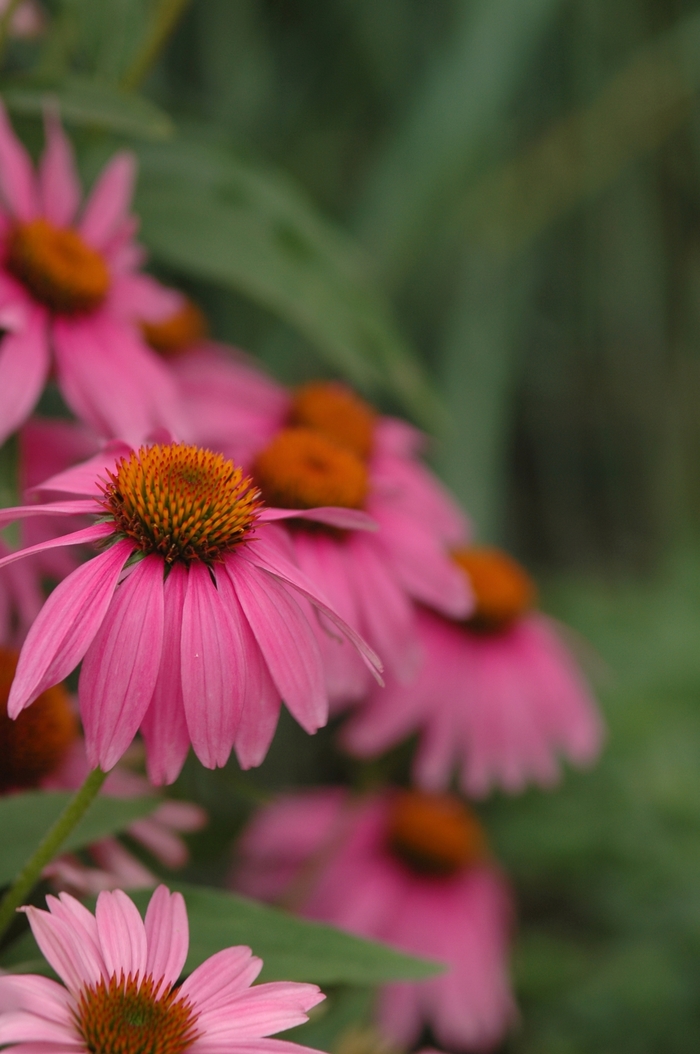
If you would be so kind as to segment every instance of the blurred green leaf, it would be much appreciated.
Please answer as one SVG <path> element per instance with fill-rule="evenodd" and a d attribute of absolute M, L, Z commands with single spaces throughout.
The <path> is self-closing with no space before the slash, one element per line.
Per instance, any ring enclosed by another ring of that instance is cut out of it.
<path fill-rule="evenodd" d="M 52 792 L 31 791 L 0 798 L 0 843 L 3 847 L 0 857 L 0 885 L 12 880 L 72 797 L 69 792 Z M 78 849 L 123 830 L 136 820 L 147 815 L 157 807 L 159 799 L 147 797 L 122 799 L 106 797 L 99 797 L 65 842 L 62 851 Z"/>

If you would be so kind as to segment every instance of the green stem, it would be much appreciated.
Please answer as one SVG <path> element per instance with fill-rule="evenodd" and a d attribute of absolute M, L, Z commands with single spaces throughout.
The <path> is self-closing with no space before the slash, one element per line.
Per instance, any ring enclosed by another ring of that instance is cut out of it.
<path fill-rule="evenodd" d="M 98 768 L 89 773 L 84 783 L 69 802 L 18 875 L 0 904 L 0 939 L 13 921 L 15 911 L 24 901 L 39 880 L 44 868 L 58 853 L 67 838 L 85 814 L 101 789 L 107 774 Z"/>
<path fill-rule="evenodd" d="M 13 18 L 22 1 L 23 0 L 11 0 L 0 18 L 0 61 L 2 58 L 10 31 Z"/>
<path fill-rule="evenodd" d="M 130 91 L 137 90 L 155 62 L 187 5 L 190 0 L 161 0 L 151 28 L 142 46 L 132 64 L 123 77 L 121 85 L 123 89 Z"/>

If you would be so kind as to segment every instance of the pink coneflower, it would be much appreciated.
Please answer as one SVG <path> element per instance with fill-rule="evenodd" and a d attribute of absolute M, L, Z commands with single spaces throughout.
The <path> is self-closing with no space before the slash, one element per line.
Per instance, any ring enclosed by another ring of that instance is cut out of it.
<path fill-rule="evenodd" d="M 493 785 L 513 793 L 521 791 L 530 780 L 548 787 L 559 778 L 558 753 L 582 767 L 593 762 L 601 749 L 604 727 L 596 705 L 553 622 L 531 609 L 535 599 L 535 584 L 512 558 L 497 550 L 476 548 L 457 553 L 457 561 L 470 577 L 477 599 L 476 613 L 466 622 L 449 621 L 424 609 L 419 618 L 421 639 L 426 659 L 416 679 L 409 686 L 390 679 L 381 696 L 372 692 L 345 729 L 342 742 L 352 752 L 363 757 L 376 755 L 417 731 L 421 740 L 414 764 L 414 778 L 423 789 L 438 790 L 448 786 L 454 769 L 460 769 L 460 785 L 469 796 L 484 796 Z"/>
<path fill-rule="evenodd" d="M 102 435 L 118 435 L 138 442 L 157 426 L 176 428 L 179 423 L 178 398 L 169 372 L 143 341 L 136 320 L 144 318 L 157 320 L 173 311 L 174 295 L 139 270 L 144 255 L 133 239 L 137 221 L 128 213 L 136 165 L 128 152 L 116 155 L 101 175 L 78 219 L 81 192 L 71 147 L 54 112 L 46 120 L 46 149 L 36 176 L 27 152 L 13 133 L 4 110 L 0 106 L 0 188 L 3 202 L 0 212 L 0 324 L 6 333 L 0 345 L 0 443 L 22 423 L 36 404 L 53 365 L 62 396 L 75 414 Z"/>
<path fill-rule="evenodd" d="M 268 503 L 299 511 L 317 504 L 366 510 L 380 527 L 376 534 L 347 534 L 306 526 L 303 519 L 289 524 L 289 536 L 300 568 L 322 589 L 334 608 L 379 652 L 387 668 L 400 680 L 409 680 L 417 670 L 420 654 L 414 615 L 416 601 L 451 617 L 466 617 L 472 605 L 468 584 L 450 561 L 445 547 L 465 541 L 466 520 L 444 489 L 417 458 L 421 435 L 403 422 L 381 416 L 344 385 L 324 382 L 306 385 L 293 394 L 272 382 L 241 357 L 227 356 L 222 349 L 201 345 L 174 360 L 172 367 L 181 384 L 195 440 L 213 446 L 249 468 Z M 330 700 L 339 706 L 362 697 L 370 686 L 367 671 L 353 650 L 318 627 L 315 634 L 323 658 Z"/>
<path fill-rule="evenodd" d="M 24 908 L 37 943 L 63 984 L 38 975 L 0 976 L 0 1043 L 15 1054 L 139 1054 L 221 1054 L 222 1050 L 243 1054 L 290 1054 L 308 1049 L 289 1042 L 268 1038 L 271 1034 L 306 1022 L 308 1010 L 325 997 L 315 985 L 279 982 L 251 986 L 263 964 L 246 946 L 227 947 L 198 966 L 180 986 L 178 980 L 185 964 L 189 941 L 186 907 L 182 896 L 161 885 L 153 894 L 143 922 L 133 902 L 121 891 L 100 893 L 94 916 L 69 894 L 47 897 L 48 912 L 31 906 Z"/>
<path fill-rule="evenodd" d="M 486 1050 L 497 1044 L 516 1016 L 508 976 L 508 941 L 512 910 L 509 887 L 488 855 L 483 831 L 474 816 L 455 798 L 410 791 L 382 793 L 354 801 L 339 787 L 286 796 L 259 812 L 239 843 L 243 863 L 234 878 L 235 887 L 251 895 L 297 907 L 307 917 L 330 922 L 358 934 L 386 941 L 407 951 L 447 962 L 449 971 L 426 982 L 389 985 L 381 994 L 378 1009 L 379 1023 L 389 1038 L 402 1046 L 411 1046 L 428 1024 L 439 1043 L 449 1050 Z"/>
<path fill-rule="evenodd" d="M 290 514 L 264 507 L 252 482 L 224 456 L 183 444 L 168 443 L 128 450 L 115 463 L 117 444 L 87 463 L 46 482 L 49 489 L 89 495 L 86 500 L 61 501 L 0 511 L 0 523 L 47 513 L 86 514 L 99 519 L 94 525 L 5 558 L 0 566 L 27 553 L 95 541 L 108 548 L 70 574 L 51 594 L 26 637 L 7 708 L 13 718 L 48 687 L 65 678 L 83 658 L 78 694 L 90 764 L 109 771 L 123 754 L 140 727 L 146 743 L 149 775 L 154 784 L 173 782 L 183 765 L 190 741 L 202 763 L 211 768 L 225 763 L 234 744 L 242 765 L 260 764 L 275 730 L 281 699 L 308 732 L 316 731 L 327 720 L 327 699 L 320 656 L 311 624 L 313 607 L 354 643 L 374 670 L 380 661 L 294 565 L 286 549 L 286 537 L 270 522 Z M 309 509 L 307 517 L 344 529 L 372 525 L 363 514 L 341 509 Z M 111 457 L 111 467 L 101 481 L 100 471 Z"/>

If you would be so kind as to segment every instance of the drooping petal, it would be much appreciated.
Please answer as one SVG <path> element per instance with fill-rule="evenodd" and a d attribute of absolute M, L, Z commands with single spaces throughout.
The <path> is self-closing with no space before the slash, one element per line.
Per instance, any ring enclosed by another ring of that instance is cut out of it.
<path fill-rule="evenodd" d="M 131 542 L 119 541 L 111 548 L 81 566 L 56 587 L 49 597 L 30 630 L 19 658 L 17 669 L 8 700 L 8 713 L 13 718 L 45 690 L 65 679 L 81 660 L 96 634 L 109 606 L 119 575 L 132 550 Z"/>
<path fill-rule="evenodd" d="M 121 890 L 110 892 L 105 891 L 99 894 L 95 914 L 102 953 L 109 977 L 115 974 L 118 978 L 123 971 L 124 976 L 139 974 L 142 978 L 145 974 L 147 961 L 147 939 L 144 924 L 133 901 Z"/>
<path fill-rule="evenodd" d="M 0 509 L 0 526 L 4 526 L 17 520 L 49 515 L 95 515 L 100 511 L 94 502 L 83 499 L 51 503 L 40 505 L 25 505 Z"/>
<path fill-rule="evenodd" d="M 45 125 L 46 147 L 40 164 L 39 175 L 40 190 L 44 215 L 49 222 L 59 227 L 65 227 L 71 224 L 77 212 L 81 194 L 81 189 L 75 166 L 74 153 L 70 142 L 64 132 L 57 112 L 54 107 L 48 107 L 45 113 Z"/>
<path fill-rule="evenodd" d="M 97 250 L 104 249 L 116 231 L 126 218 L 133 194 L 136 172 L 136 161 L 133 155 L 127 152 L 119 152 L 111 160 L 104 169 L 92 190 L 79 225 L 80 233 L 87 243 Z"/>
<path fill-rule="evenodd" d="M 5 201 L 14 217 L 25 222 L 34 219 L 38 212 L 38 197 L 35 177 L 29 155 L 13 131 L 4 106 L 0 102 L 0 190 Z"/>
<path fill-rule="evenodd" d="M 109 440 L 99 452 L 81 463 L 42 480 L 39 485 L 34 485 L 30 490 L 30 494 L 60 493 L 79 494 L 96 497 L 101 496 L 100 479 L 105 480 L 107 471 L 114 470 L 119 459 L 123 457 L 128 458 L 132 450 L 130 445 L 120 440 Z"/>
<path fill-rule="evenodd" d="M 187 955 L 189 943 L 188 919 L 184 899 L 180 893 L 171 893 L 164 885 L 160 885 L 154 892 L 149 903 L 145 918 L 145 928 L 148 946 L 146 973 L 151 974 L 157 983 L 161 978 L 165 987 L 171 987 L 177 980 L 184 966 Z"/>
<path fill-rule="evenodd" d="M 262 510 L 258 516 L 259 522 L 272 522 L 291 519 L 304 519 L 325 524 L 343 530 L 354 530 L 375 531 L 379 528 L 377 522 L 370 516 L 361 510 L 336 507 L 319 507 L 305 510 L 273 508 L 268 507 Z"/>
<path fill-rule="evenodd" d="M 107 771 L 113 767 L 133 740 L 152 698 L 158 674 L 163 638 L 163 561 L 157 556 L 148 556 L 137 564 L 122 584 L 118 586 L 100 627 L 85 655 L 79 683 L 79 696 L 89 762 Z"/>
<path fill-rule="evenodd" d="M 245 692 L 245 663 L 244 644 L 237 626 L 214 583 L 207 567 L 200 563 L 193 563 L 188 570 L 187 589 L 183 606 L 181 652 L 182 690 L 188 729 L 195 752 L 204 765 L 211 768 L 225 764 L 230 754 L 240 720 Z"/>
<path fill-rule="evenodd" d="M 20 330 L 5 333 L 0 344 L 0 444 L 26 420 L 39 399 L 49 372 L 49 356 L 47 322 L 45 312 L 40 309 L 31 312 L 24 327 Z"/>
<path fill-rule="evenodd" d="M 86 544 L 104 539 L 114 532 L 108 524 L 98 523 L 71 533 L 47 540 L 34 545 L 8 554 L 0 559 L 0 567 L 9 565 L 28 556 L 52 549 L 66 546 Z"/>

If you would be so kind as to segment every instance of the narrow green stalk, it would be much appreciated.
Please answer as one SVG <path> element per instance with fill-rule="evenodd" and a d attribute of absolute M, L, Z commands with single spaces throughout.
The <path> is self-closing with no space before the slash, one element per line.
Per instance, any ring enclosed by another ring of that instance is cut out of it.
<path fill-rule="evenodd" d="M 11 0 L 0 18 L 0 62 L 2 58 L 8 38 L 13 18 L 22 0 Z"/>
<path fill-rule="evenodd" d="M 161 0 L 150 30 L 132 64 L 123 77 L 121 86 L 128 91 L 136 90 L 141 84 L 157 59 L 187 5 L 190 0 Z"/>
<path fill-rule="evenodd" d="M 82 818 L 100 791 L 107 774 L 97 767 L 87 777 L 84 783 L 69 802 L 18 875 L 11 887 L 0 904 L 0 939 L 10 926 L 16 910 L 24 901 L 38 881 L 45 866 L 56 856 L 66 839 Z"/>

